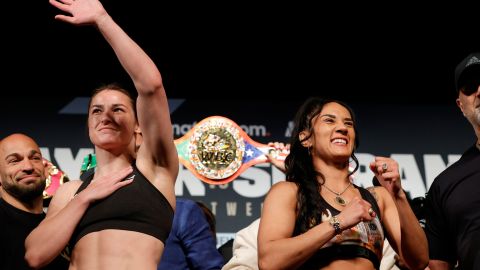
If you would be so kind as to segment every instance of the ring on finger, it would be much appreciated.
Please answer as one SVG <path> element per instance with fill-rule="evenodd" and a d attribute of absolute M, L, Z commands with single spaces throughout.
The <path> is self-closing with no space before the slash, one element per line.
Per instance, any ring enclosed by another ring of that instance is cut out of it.
<path fill-rule="evenodd" d="M 388 168 L 388 166 L 385 162 L 384 164 L 383 162 L 382 167 L 383 172 L 386 172 Z"/>

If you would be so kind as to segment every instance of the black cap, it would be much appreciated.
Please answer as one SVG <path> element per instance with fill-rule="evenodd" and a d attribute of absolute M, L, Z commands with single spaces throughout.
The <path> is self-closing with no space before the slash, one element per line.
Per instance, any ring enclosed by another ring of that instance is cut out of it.
<path fill-rule="evenodd" d="M 457 94 L 461 88 L 465 86 L 465 84 L 475 78 L 477 81 L 480 77 L 480 52 L 476 52 L 469 55 L 458 64 L 455 70 L 455 85 Z"/>

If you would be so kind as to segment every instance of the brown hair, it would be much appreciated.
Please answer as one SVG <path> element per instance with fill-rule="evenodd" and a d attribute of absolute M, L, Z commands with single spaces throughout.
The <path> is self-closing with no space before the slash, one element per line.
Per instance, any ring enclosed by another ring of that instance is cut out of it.
<path fill-rule="evenodd" d="M 136 105 L 135 99 L 134 99 L 130 93 L 130 92 L 123 88 L 120 84 L 116 83 L 109 83 L 111 84 L 106 84 L 99 87 L 93 90 L 91 95 L 90 102 L 89 100 L 87 111 L 88 109 L 88 114 L 90 114 L 89 110 L 91 105 L 91 103 L 94 97 L 101 92 L 107 90 L 112 90 L 120 92 L 126 95 L 129 99 L 134 112 L 135 118 L 137 120 L 138 120 L 137 116 Z"/>

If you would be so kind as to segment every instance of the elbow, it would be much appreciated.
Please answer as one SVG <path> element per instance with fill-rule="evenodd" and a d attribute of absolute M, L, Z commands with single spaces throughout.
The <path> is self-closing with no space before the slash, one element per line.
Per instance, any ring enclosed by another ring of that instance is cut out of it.
<path fill-rule="evenodd" d="M 416 270 L 422 270 L 426 269 L 429 263 L 429 259 L 428 256 L 423 256 L 420 258 L 418 258 L 418 260 L 408 263 L 409 269 Z"/>
<path fill-rule="evenodd" d="M 413 257 L 409 260 L 408 265 L 411 269 L 416 269 L 423 270 L 427 268 L 429 263 L 429 251 L 428 244 L 425 237 L 425 241 L 421 249 L 416 252 L 415 251 L 416 256 L 410 256 Z"/>
<path fill-rule="evenodd" d="M 274 265 L 274 261 L 268 258 L 265 258 L 265 256 L 259 256 L 258 265 L 259 270 L 276 270 L 280 269 L 278 266 Z"/>
<path fill-rule="evenodd" d="M 45 263 L 43 260 L 41 255 L 37 252 L 27 250 L 26 254 L 25 255 L 25 260 L 30 268 L 35 269 L 39 269 L 45 265 Z"/>
<path fill-rule="evenodd" d="M 259 270 L 270 270 L 271 268 L 270 266 L 269 268 L 269 263 L 265 260 L 260 259 L 258 262 L 258 266 Z"/>
<path fill-rule="evenodd" d="M 155 94 L 159 93 L 161 94 L 165 94 L 164 87 L 162 80 L 160 78 L 158 79 L 153 79 L 150 83 L 150 87 L 146 88 L 147 95 L 148 94 Z"/>
<path fill-rule="evenodd" d="M 271 265 L 270 261 L 264 251 L 263 253 L 260 248 L 259 248 L 257 252 L 258 260 L 258 269 L 261 270 L 269 270 L 272 268 Z"/>
<path fill-rule="evenodd" d="M 418 264 L 418 263 L 415 265 L 409 267 L 409 269 L 416 270 L 425 270 L 427 268 L 428 264 L 428 262 L 425 264 Z"/>
<path fill-rule="evenodd" d="M 423 270 L 427 268 L 429 263 L 429 258 L 428 256 L 424 256 L 426 257 L 422 258 L 421 263 L 420 261 L 417 269 Z"/>
<path fill-rule="evenodd" d="M 148 80 L 144 81 L 139 81 L 135 82 L 135 86 L 139 94 L 142 95 L 148 96 L 153 95 L 157 93 L 163 93 L 164 91 L 164 87 L 162 79 L 159 73 L 158 76 L 151 76 Z"/>
<path fill-rule="evenodd" d="M 258 266 L 258 270 L 285 270 L 289 269 L 289 270 L 298 268 L 298 266 L 295 267 L 294 262 L 295 260 L 293 256 L 284 253 L 277 248 L 273 248 L 269 243 L 263 243 L 258 246 L 257 252 Z"/>

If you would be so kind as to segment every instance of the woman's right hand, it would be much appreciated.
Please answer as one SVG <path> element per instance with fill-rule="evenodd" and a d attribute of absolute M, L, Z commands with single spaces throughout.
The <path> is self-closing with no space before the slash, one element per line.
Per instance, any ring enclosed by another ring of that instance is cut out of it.
<path fill-rule="evenodd" d="M 103 199 L 111 194 L 118 189 L 129 184 L 133 182 L 135 175 L 133 175 L 128 179 L 122 181 L 125 177 L 129 175 L 133 170 L 132 166 L 128 166 L 128 167 L 107 176 L 99 177 L 98 179 L 92 180 L 90 184 L 84 190 L 77 194 L 77 196 L 81 196 L 81 198 L 91 203 L 97 200 Z"/>
<path fill-rule="evenodd" d="M 358 197 L 354 197 L 337 216 L 338 221 L 339 219 L 340 225 L 342 230 L 348 229 L 356 225 L 360 222 L 372 220 L 376 214 L 373 210 L 370 203 Z"/>

